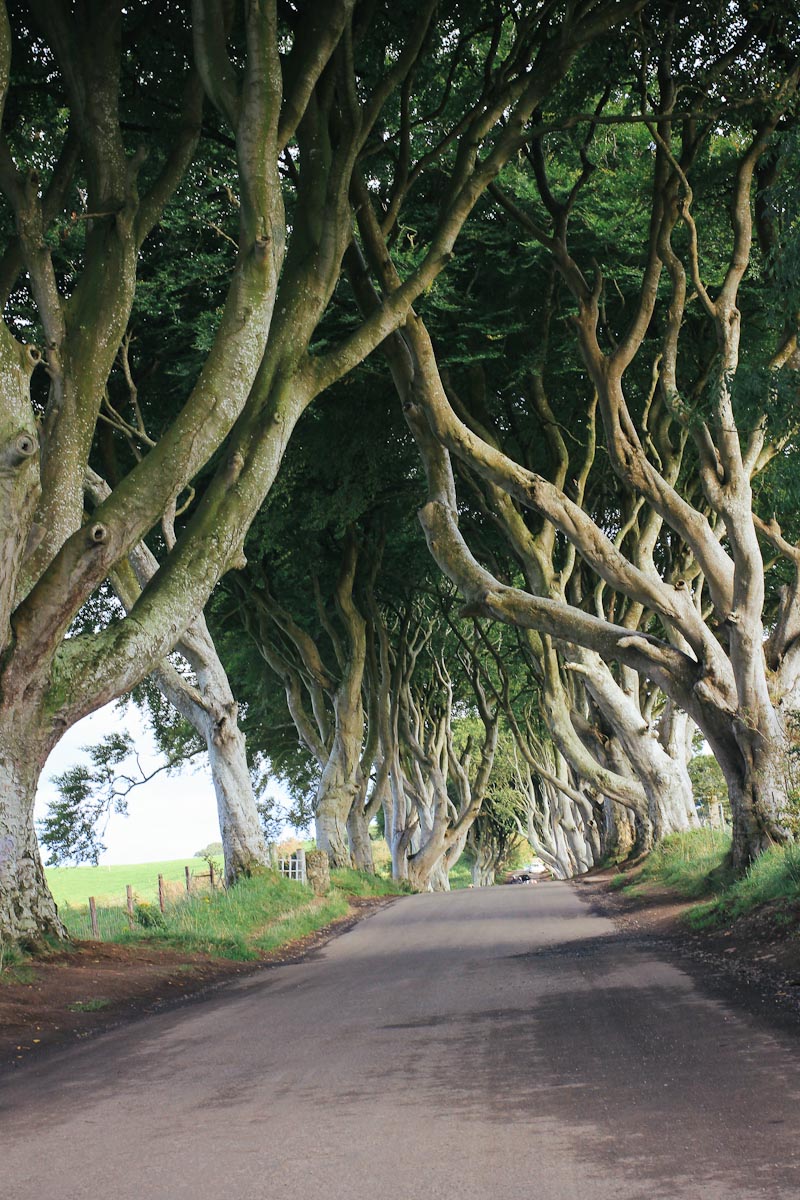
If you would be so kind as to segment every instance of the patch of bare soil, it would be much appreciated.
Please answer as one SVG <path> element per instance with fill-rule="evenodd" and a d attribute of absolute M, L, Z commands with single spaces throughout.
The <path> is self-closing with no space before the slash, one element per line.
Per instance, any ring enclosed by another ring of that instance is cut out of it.
<path fill-rule="evenodd" d="M 370 913 L 396 897 L 350 898 L 350 912 L 321 929 L 273 951 L 256 962 L 239 962 L 145 944 L 126 945 L 84 941 L 75 942 L 70 949 L 53 953 L 0 973 L 0 1070 L 19 1067 L 54 1046 L 89 1037 L 127 1021 L 197 997 L 234 978 L 278 965 L 302 961 Z"/>
<path fill-rule="evenodd" d="M 630 895 L 610 886 L 618 871 L 599 871 L 574 882 L 579 893 L 600 914 L 612 918 L 622 932 L 658 945 L 700 965 L 719 982 L 743 985 L 762 1002 L 773 1002 L 788 1015 L 800 1019 L 800 907 L 783 903 L 765 905 L 755 912 L 714 931 L 695 931 L 684 920 L 685 914 L 697 901 L 683 899 L 667 888 L 645 885 Z"/>

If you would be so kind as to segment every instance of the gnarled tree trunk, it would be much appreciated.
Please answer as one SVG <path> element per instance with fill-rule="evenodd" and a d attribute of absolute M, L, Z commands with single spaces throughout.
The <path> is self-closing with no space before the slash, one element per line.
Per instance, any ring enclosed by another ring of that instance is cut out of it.
<path fill-rule="evenodd" d="M 0 721 L 0 944 L 38 944 L 44 935 L 65 936 L 65 932 L 46 882 L 33 822 L 33 810 L 37 784 L 47 753 L 43 748 L 47 743 L 45 736 L 39 733 L 36 722 L 20 721 L 21 713 L 5 714 L 0 709 L 0 718 L 5 715 L 11 718 L 7 724 Z M 57 740 L 50 736 L 49 746 Z"/>
<path fill-rule="evenodd" d="M 573 651 L 574 661 L 568 665 L 570 669 L 581 675 L 587 688 L 614 732 L 647 798 L 647 822 L 651 844 L 669 833 L 697 826 L 692 797 L 691 783 L 684 761 L 677 761 L 667 752 L 658 735 L 641 714 L 633 696 L 624 692 L 598 654 L 576 647 Z"/>
<path fill-rule="evenodd" d="M 369 833 L 369 822 L 359 797 L 356 798 L 351 808 L 347 823 L 347 832 L 353 866 L 358 870 L 374 874 L 375 868 L 371 839 Z"/>
<path fill-rule="evenodd" d="M 194 671 L 196 687 L 165 660 L 155 670 L 152 677 L 162 693 L 205 741 L 216 799 L 223 850 L 226 884 L 231 885 L 240 877 L 268 864 L 268 852 L 259 817 L 247 760 L 245 737 L 238 723 L 238 708 L 228 678 L 205 620 L 201 614 L 185 632 L 175 648 Z M 145 543 L 140 543 L 129 556 L 132 573 L 121 566 L 112 573 L 111 580 L 118 597 L 128 612 L 158 569 L 158 562 Z M 86 488 L 96 502 L 103 501 L 111 491 L 95 472 L 87 472 Z M 174 545 L 173 510 L 162 521 L 163 534 L 170 550 Z"/>
<path fill-rule="evenodd" d="M 260 822 L 247 761 L 245 739 L 237 720 L 237 705 L 233 697 L 222 665 L 217 661 L 219 672 L 214 669 L 216 654 L 209 634 L 206 639 L 198 635 L 205 625 L 203 618 L 192 627 L 191 651 L 186 637 L 179 647 L 196 668 L 199 687 L 195 688 L 166 663 L 152 674 L 162 692 L 205 740 L 216 798 L 225 867 L 225 878 L 228 885 L 260 868 L 268 865 L 268 852 Z M 202 668 L 197 664 L 200 656 L 204 659 Z"/>
<path fill-rule="evenodd" d="M 473 858 L 471 869 L 472 885 L 477 888 L 488 887 L 495 885 L 497 862 L 490 844 L 482 843 L 472 848 Z"/>
<path fill-rule="evenodd" d="M 361 737 L 356 743 L 352 738 L 348 747 L 347 735 L 338 729 L 331 750 L 321 776 L 314 805 L 317 848 L 327 851 L 332 867 L 350 867 L 352 862 L 348 834 L 348 823 L 358 789 L 356 774 L 361 748 Z"/>

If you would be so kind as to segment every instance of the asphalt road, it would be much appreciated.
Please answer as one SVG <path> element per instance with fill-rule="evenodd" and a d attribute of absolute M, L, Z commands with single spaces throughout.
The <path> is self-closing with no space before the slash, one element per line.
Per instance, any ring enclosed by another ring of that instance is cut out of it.
<path fill-rule="evenodd" d="M 5 1200 L 317 1200 L 519 1200 L 683 1200 L 800 1197 L 800 1040 L 711 995 L 687 974 L 589 911 L 569 885 L 550 884 L 405 898 L 370 917 L 306 962 L 263 971 L 198 1002 L 145 1020 L 56 1054 L 0 1083 L 0 1196 Z"/>

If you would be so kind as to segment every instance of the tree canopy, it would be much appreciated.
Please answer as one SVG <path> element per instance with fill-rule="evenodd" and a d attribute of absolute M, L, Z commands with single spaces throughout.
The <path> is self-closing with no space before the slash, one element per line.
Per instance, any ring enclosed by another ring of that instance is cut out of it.
<path fill-rule="evenodd" d="M 494 841 L 511 811 L 561 874 L 587 868 L 615 843 L 640 845 L 697 820 L 686 763 L 694 724 L 702 730 L 728 783 L 739 867 L 772 841 L 792 837 L 782 762 L 790 747 L 800 653 L 795 447 L 797 374 L 797 14 L 776 3 L 467 0 L 451 5 L 316 0 L 176 3 L 18 0 L 0 5 L 0 188 L 4 194 L 0 362 L 0 935 L 20 940 L 63 931 L 45 883 L 31 817 L 36 783 L 49 750 L 75 721 L 151 678 L 205 744 L 214 765 L 230 879 L 264 856 L 238 713 L 251 740 L 250 759 L 271 760 L 294 784 L 333 859 L 369 862 L 368 822 L 381 807 L 396 874 L 441 887 L 486 801 L 498 796 Z M 500 751 L 508 784 L 491 783 Z"/>

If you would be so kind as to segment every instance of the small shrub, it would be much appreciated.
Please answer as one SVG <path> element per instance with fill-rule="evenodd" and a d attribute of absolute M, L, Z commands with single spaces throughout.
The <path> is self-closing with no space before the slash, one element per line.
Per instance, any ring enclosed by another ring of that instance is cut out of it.
<path fill-rule="evenodd" d="M 148 902 L 142 901 L 135 904 L 134 909 L 134 913 L 137 923 L 144 928 L 153 929 L 164 929 L 166 924 L 165 919 L 159 908 L 155 907 Z"/>
<path fill-rule="evenodd" d="M 69 1011 L 76 1012 L 90 1012 L 99 1011 L 109 1006 L 110 1000 L 98 997 L 84 1001 L 75 1001 L 67 1006 Z"/>

